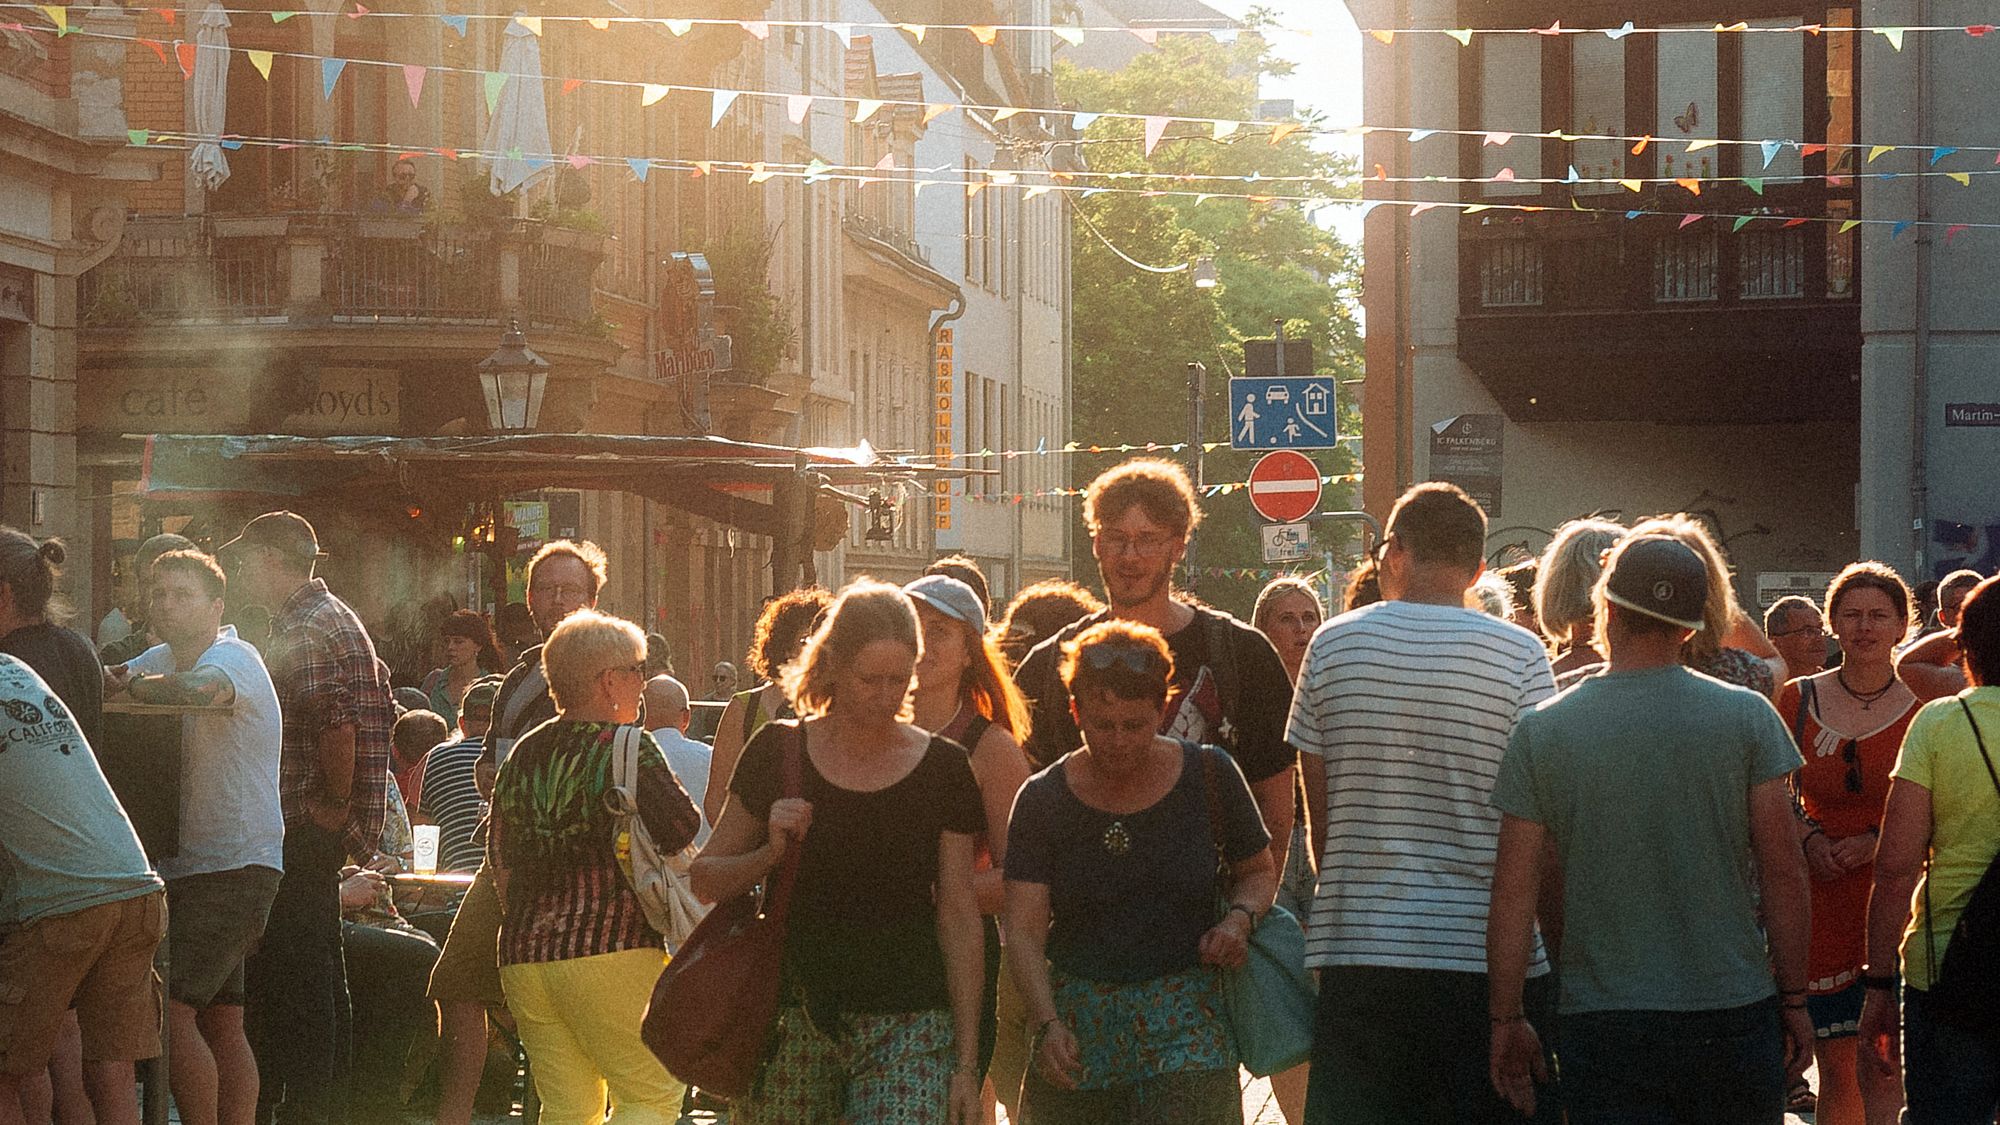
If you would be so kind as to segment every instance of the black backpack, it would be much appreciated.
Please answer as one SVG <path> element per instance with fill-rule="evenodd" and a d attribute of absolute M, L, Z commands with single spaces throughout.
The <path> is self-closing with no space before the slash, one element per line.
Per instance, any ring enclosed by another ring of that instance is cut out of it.
<path fill-rule="evenodd" d="M 1978 1031 L 2000 1030 L 2000 854 L 1996 854 L 1975 888 L 1954 927 L 1941 965 L 1936 964 L 1933 944 L 1933 974 L 1929 994 L 1947 1022 L 1964 1029 Z M 2000 779 L 1969 707 L 1962 697 L 1959 701 L 1971 727 L 1983 762 L 1996 793 L 2000 795 Z M 1927 869 L 1924 889 L 1927 936 L 1932 915 L 1929 897 L 1929 873 Z"/>

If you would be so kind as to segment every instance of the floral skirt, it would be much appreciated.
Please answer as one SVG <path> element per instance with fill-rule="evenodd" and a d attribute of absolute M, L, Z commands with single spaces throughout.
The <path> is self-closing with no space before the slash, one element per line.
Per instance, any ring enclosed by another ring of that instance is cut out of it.
<path fill-rule="evenodd" d="M 1052 974 L 1056 1009 L 1078 1040 L 1082 1069 L 1078 1090 L 1066 1091 L 1050 1085 L 1031 1061 L 1023 1098 L 1025 1125 L 1095 1125 L 1099 1123 L 1142 1121 L 1164 1125 L 1241 1125 L 1241 1102 L 1237 1065 L 1224 1017 L 1219 980 L 1214 970 L 1200 966 L 1151 980 L 1128 984 L 1099 982 Z"/>

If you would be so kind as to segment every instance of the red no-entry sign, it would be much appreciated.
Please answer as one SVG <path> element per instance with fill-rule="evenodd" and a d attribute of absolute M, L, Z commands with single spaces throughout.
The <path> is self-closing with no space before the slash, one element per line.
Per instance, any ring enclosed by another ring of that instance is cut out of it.
<path fill-rule="evenodd" d="M 1317 509 L 1321 496 L 1322 486 L 1318 467 L 1304 454 L 1287 449 L 1265 454 L 1257 463 L 1250 474 L 1248 486 L 1251 502 L 1260 515 L 1273 522 L 1288 523 L 1303 519 Z"/>

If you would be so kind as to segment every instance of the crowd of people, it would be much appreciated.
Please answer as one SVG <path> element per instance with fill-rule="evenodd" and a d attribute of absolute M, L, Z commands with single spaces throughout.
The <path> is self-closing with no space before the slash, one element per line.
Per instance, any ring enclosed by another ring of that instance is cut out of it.
<path fill-rule="evenodd" d="M 544 1123 L 672 1123 L 700 1099 L 648 1047 L 639 1029 L 673 951 L 633 884 L 639 829 L 703 903 L 781 881 L 787 890 L 778 1010 L 755 1082 L 717 1109 L 738 1125 L 824 1122 L 1241 1125 L 1241 1043 L 1225 998 L 1268 920 L 1299 940 L 1318 991 L 1305 1060 L 1269 1076 L 1290 1123 L 1772 1123 L 1811 1103 L 1830 1125 L 1993 1123 L 2000 1106 L 1996 939 L 1980 926 L 2000 888 L 2000 581 L 1961 571 L 1936 583 L 1932 609 L 1887 565 L 1854 562 L 1818 598 L 1786 597 L 1753 620 L 1709 529 L 1688 515 L 1564 524 L 1539 557 L 1489 573 L 1485 512 L 1453 485 L 1419 484 L 1400 499 L 1330 614 L 1310 581 L 1275 579 L 1244 622 L 1175 589 L 1174 577 L 1203 511 L 1178 465 L 1140 458 L 1098 476 L 1083 503 L 1104 600 L 1070 581 L 1037 582 L 998 608 L 976 563 L 949 556 L 903 587 L 868 580 L 769 599 L 744 659 L 755 687 L 718 663 L 704 720 L 669 669 L 664 640 L 596 607 L 611 561 L 590 542 L 553 541 L 527 564 L 525 614 L 499 637 L 475 610 L 441 618 L 441 665 L 402 701 L 360 618 L 316 574 L 322 544 L 303 517 L 268 512 L 210 553 L 175 535 L 148 540 L 137 561 L 145 618 L 100 652 L 55 622 L 62 545 L 0 528 L 0 1125 L 43 1125 L 79 1105 L 108 1125 L 138 1121 L 134 1064 L 171 1042 L 171 1096 L 187 1125 L 378 1121 L 426 1085 L 438 1125 L 469 1125 L 497 1035 L 520 1044 Z M 107 697 L 181 713 L 179 838 L 151 855 L 97 762 Z M 422 833 L 463 890 L 408 874 Z M 239 605 L 267 610 L 269 635 L 240 636 L 224 617 Z"/>

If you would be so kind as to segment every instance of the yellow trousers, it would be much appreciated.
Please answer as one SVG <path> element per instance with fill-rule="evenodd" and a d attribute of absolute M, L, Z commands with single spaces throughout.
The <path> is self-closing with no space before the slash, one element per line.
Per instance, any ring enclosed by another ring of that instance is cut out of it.
<path fill-rule="evenodd" d="M 667 957 L 663 950 L 638 949 L 553 962 L 502 966 L 501 978 L 542 1106 L 541 1125 L 599 1125 L 604 1122 L 608 1095 L 611 1125 L 672 1125 L 679 1117 L 685 1086 L 670 1074 L 639 1038 L 641 1021 Z"/>

